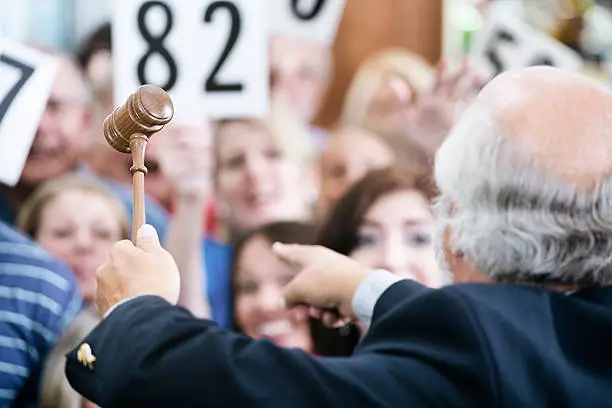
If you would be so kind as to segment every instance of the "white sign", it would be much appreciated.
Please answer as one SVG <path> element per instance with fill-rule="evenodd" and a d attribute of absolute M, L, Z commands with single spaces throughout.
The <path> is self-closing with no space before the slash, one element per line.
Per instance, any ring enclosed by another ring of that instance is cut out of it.
<path fill-rule="evenodd" d="M 190 121 L 201 117 L 221 118 L 261 116 L 267 113 L 269 80 L 265 7 L 267 0 L 238 0 L 224 1 L 202 0 L 166 0 L 154 1 L 132 0 L 115 0 L 112 30 L 115 96 L 117 105 L 123 104 L 128 96 L 144 83 L 163 87 L 173 99 L 176 119 Z"/>
<path fill-rule="evenodd" d="M 501 8 L 492 8 L 484 25 L 475 38 L 472 50 L 473 57 L 483 63 L 491 78 L 507 70 L 539 65 L 548 65 L 572 71 L 577 71 L 581 69 L 583 64 L 581 57 L 573 50 L 544 33 L 522 21 L 520 17 L 511 13 L 503 12 Z"/>
<path fill-rule="evenodd" d="M 271 32 L 299 37 L 316 43 L 329 45 L 335 40 L 339 24 L 343 16 L 346 0 L 268 0 L 269 17 L 268 19 Z"/>
<path fill-rule="evenodd" d="M 45 110 L 59 64 L 56 58 L 5 39 L 0 42 L 0 182 L 10 186 L 16 185 L 19 180 L 37 130 L 41 117 Z"/>

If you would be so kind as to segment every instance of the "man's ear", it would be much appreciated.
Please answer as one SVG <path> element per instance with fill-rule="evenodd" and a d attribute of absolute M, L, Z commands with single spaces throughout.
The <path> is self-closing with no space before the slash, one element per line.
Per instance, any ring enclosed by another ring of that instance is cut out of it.
<path fill-rule="evenodd" d="M 454 284 L 463 283 L 488 282 L 488 278 L 477 269 L 471 260 L 467 258 L 465 254 L 460 250 L 455 248 L 452 244 L 452 232 L 448 227 L 444 232 L 444 249 L 446 261 L 452 272 Z M 453 218 L 459 214 L 459 207 L 457 202 L 453 200 L 450 205 L 448 217 Z"/>

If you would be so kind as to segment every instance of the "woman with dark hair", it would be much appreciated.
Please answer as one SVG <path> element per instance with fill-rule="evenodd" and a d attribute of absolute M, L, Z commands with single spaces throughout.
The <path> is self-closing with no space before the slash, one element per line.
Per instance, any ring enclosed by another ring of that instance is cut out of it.
<path fill-rule="evenodd" d="M 317 320 L 311 319 L 305 314 L 301 316 L 289 312 L 283 305 L 283 288 L 295 275 L 297 271 L 279 259 L 272 251 L 272 243 L 277 242 L 303 244 L 312 244 L 316 236 L 316 228 L 312 225 L 295 222 L 276 222 L 253 230 L 245 235 L 235 243 L 232 265 L 233 311 L 234 329 L 254 338 L 267 338 L 278 345 L 289 348 L 299 348 L 313 354 L 325 356 L 336 356 L 349 355 L 357 343 L 360 334 L 354 329 L 330 329 L 325 327 Z"/>
<path fill-rule="evenodd" d="M 320 231 L 318 244 L 348 256 L 370 267 L 389 270 L 394 273 L 432 287 L 438 287 L 447 283 L 447 278 L 437 263 L 432 242 L 434 230 L 434 216 L 430 207 L 435 191 L 433 183 L 428 175 L 391 167 L 370 172 L 345 193 L 338 202 Z"/>

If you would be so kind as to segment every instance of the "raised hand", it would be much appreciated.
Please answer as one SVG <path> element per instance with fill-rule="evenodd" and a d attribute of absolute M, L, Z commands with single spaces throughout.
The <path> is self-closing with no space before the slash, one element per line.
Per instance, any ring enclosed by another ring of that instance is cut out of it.
<path fill-rule="evenodd" d="M 207 300 L 205 274 L 203 270 L 204 261 L 202 248 L 204 216 L 204 208 L 208 200 L 212 198 L 213 176 L 212 134 L 209 122 L 196 126 L 176 123 L 165 129 L 165 134 L 160 135 L 157 155 L 161 170 L 176 191 L 176 199 L 172 216 L 165 242 L 165 246 L 175 259 L 181 273 L 181 293 L 179 304 L 189 309 L 194 315 L 204 318 L 210 317 L 210 307 Z"/>
<path fill-rule="evenodd" d="M 162 172 L 174 187 L 179 197 L 206 197 L 211 194 L 213 161 L 211 144 L 212 140 L 210 125 L 206 122 L 200 126 L 187 125 L 175 123 L 167 126 L 159 137 L 158 158 Z"/>
<path fill-rule="evenodd" d="M 476 70 L 468 60 L 464 60 L 460 69 L 452 74 L 446 63 L 442 62 L 437 70 L 435 83 L 431 90 L 420 95 L 416 107 L 416 112 L 411 120 L 407 124 L 406 135 L 409 140 L 421 148 L 429 155 L 433 155 L 445 138 L 467 106 L 474 98 L 482 85 L 482 81 Z"/>

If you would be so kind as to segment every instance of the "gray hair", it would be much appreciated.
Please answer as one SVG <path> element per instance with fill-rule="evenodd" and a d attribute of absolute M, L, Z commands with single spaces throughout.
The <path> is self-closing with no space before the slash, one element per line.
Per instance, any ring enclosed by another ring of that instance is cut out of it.
<path fill-rule="evenodd" d="M 452 250 L 462 252 L 481 273 L 494 281 L 520 283 L 597 285 L 612 282 L 612 179 L 603 179 L 591 190 L 581 190 L 574 184 L 545 175 L 543 171 L 520 155 L 515 142 L 504 135 L 504 130 L 496 123 L 487 108 L 475 103 L 465 114 L 437 153 L 435 165 L 435 177 L 441 194 L 435 206 L 441 229 L 451 228 L 450 242 Z"/>

